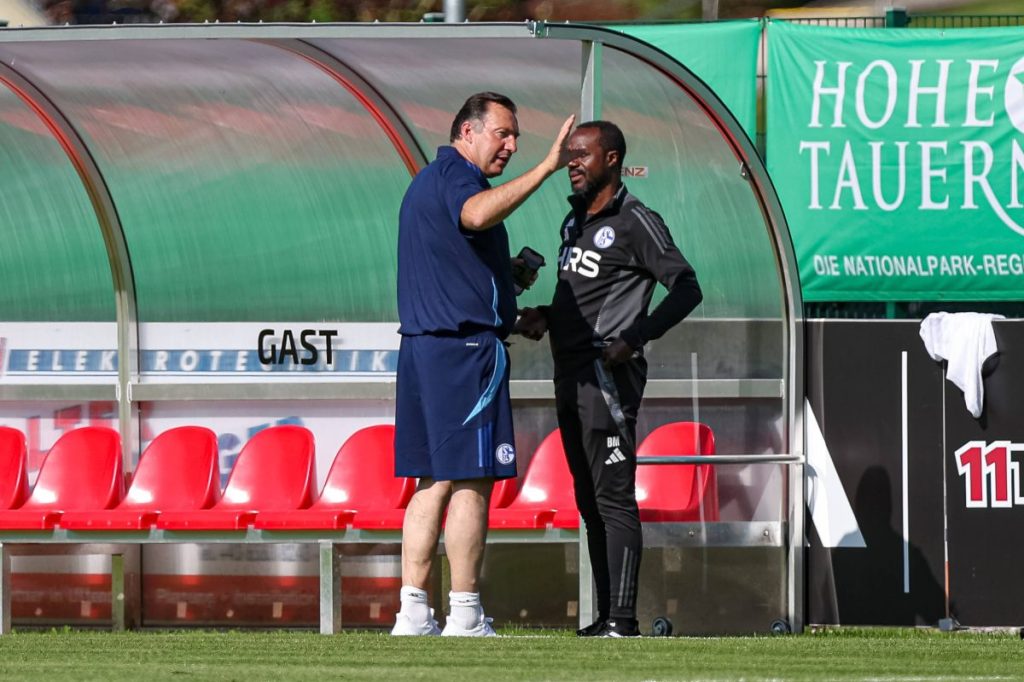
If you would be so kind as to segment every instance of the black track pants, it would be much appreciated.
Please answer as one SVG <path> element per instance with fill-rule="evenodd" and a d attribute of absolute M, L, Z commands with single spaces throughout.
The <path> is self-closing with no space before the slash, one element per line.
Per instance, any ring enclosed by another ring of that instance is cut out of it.
<path fill-rule="evenodd" d="M 588 544 L 596 588 L 599 616 L 603 618 L 636 618 L 637 588 L 642 548 L 642 533 L 635 493 L 636 463 L 635 440 L 635 424 L 646 380 L 646 362 L 641 358 L 605 371 L 605 377 L 614 383 L 624 420 L 625 434 L 613 417 L 606 398 L 607 390 L 602 390 L 595 367 L 591 363 L 572 371 L 556 371 L 556 408 L 561 437 L 574 482 L 576 502 L 586 527 Z"/>

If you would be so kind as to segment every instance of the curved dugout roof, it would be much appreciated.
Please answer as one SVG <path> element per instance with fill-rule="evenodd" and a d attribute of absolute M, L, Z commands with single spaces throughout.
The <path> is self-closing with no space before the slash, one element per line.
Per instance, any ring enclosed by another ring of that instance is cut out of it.
<path fill-rule="evenodd" d="M 646 170 L 646 177 L 626 178 L 630 189 L 661 213 L 700 276 L 706 299 L 695 315 L 706 319 L 778 320 L 783 357 L 775 364 L 790 390 L 799 385 L 801 305 L 792 250 L 782 212 L 759 157 L 734 118 L 703 83 L 662 51 L 615 31 L 580 25 L 529 24 L 183 25 L 0 30 L 0 168 L 5 188 L 0 233 L 6 246 L 0 285 L 0 321 L 118 321 L 118 352 L 129 358 L 138 354 L 138 322 L 299 321 L 394 322 L 396 211 L 411 175 L 446 141 L 453 111 L 472 92 L 489 89 L 508 93 L 520 105 L 521 149 L 507 172 L 514 177 L 542 157 L 566 114 L 619 122 L 629 143 L 626 166 Z M 513 249 L 526 243 L 554 258 L 568 186 L 564 176 L 550 179 L 508 222 Z M 549 301 L 555 277 L 547 276 L 520 301 L 526 305 Z M 732 341 L 754 348 L 758 340 Z"/>
<path fill-rule="evenodd" d="M 786 230 L 763 168 L 738 125 L 700 81 L 656 49 L 612 31 L 573 25 L 519 24 L 515 25 L 169 26 L 9 30 L 0 32 L 0 133 L 9 161 L 3 165 L 8 198 L 4 204 L 25 255 L 17 260 L 63 273 L 24 290 L 25 276 L 7 271 L 0 319 L 111 319 L 110 298 L 104 295 L 102 235 L 122 241 L 134 275 L 139 321 L 394 319 L 393 237 L 395 209 L 410 177 L 446 141 L 453 108 L 475 90 L 494 89 L 509 93 L 521 107 L 522 143 L 509 175 L 522 171 L 543 154 L 564 115 L 580 109 L 580 42 L 602 41 L 597 115 L 620 123 L 630 144 L 627 165 L 646 167 L 650 176 L 630 181 L 631 189 L 664 214 L 707 284 L 703 315 L 711 317 L 779 317 L 792 305 L 781 292 L 792 291 Z M 510 222 L 514 238 L 552 249 L 558 236 L 551 227 L 563 213 L 567 183 L 552 179 Z M 109 195 L 113 216 L 85 206 L 82 190 Z M 74 267 L 59 267 L 61 246 L 76 256 Z M 52 234 L 21 229 L 26 221 L 45 223 Z M 53 302 L 79 300 L 69 311 Z M 343 232 L 345 252 L 334 248 Z"/>

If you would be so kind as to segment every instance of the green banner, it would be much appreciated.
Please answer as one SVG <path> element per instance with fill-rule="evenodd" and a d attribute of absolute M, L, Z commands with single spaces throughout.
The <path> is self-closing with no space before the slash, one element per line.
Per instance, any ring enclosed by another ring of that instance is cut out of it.
<path fill-rule="evenodd" d="M 1024 208 L 1021 185 L 1024 174 L 1024 30 L 1019 28 L 938 30 L 825 28 L 773 22 L 768 27 L 767 134 L 768 168 L 785 210 L 799 262 L 805 301 L 1003 300 L 1024 298 Z"/>
<path fill-rule="evenodd" d="M 757 52 L 760 38 L 761 26 L 759 19 L 710 23 L 678 24 L 646 24 L 614 25 L 609 27 L 648 43 L 662 50 L 684 65 L 708 85 L 729 109 L 752 141 L 756 139 L 757 125 L 756 97 L 757 83 Z"/>

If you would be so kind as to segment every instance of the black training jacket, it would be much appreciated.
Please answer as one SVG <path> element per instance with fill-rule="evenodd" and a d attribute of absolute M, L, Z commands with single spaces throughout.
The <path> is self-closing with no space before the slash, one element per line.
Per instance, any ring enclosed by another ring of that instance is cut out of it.
<path fill-rule="evenodd" d="M 587 216 L 581 198 L 569 197 L 573 209 L 562 223 L 558 279 L 552 303 L 545 308 L 552 351 L 557 365 L 564 367 L 590 362 L 600 354 L 600 348 L 619 336 L 640 353 L 646 342 L 660 337 L 693 310 L 703 299 L 694 270 L 679 251 L 661 217 L 642 203 L 622 185 L 609 205 L 595 215 Z M 657 281 L 669 289 L 669 294 L 649 316 L 648 309 Z"/>

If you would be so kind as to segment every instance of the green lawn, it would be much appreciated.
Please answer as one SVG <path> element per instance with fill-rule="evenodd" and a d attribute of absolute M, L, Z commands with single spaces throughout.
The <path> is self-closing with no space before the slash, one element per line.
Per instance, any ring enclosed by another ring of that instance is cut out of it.
<path fill-rule="evenodd" d="M 567 633 L 517 634 L 485 640 L 463 640 L 432 638 L 391 638 L 381 633 L 354 633 L 328 637 L 309 632 L 260 631 L 236 632 L 193 631 L 114 633 L 87 631 L 26 632 L 0 637 L 0 679 L 91 680 L 163 680 L 204 679 L 285 682 L 289 680 L 467 680 L 473 682 L 505 680 L 717 680 L 958 680 L 1024 680 L 1024 644 L 1016 635 L 886 629 L 829 631 L 798 636 L 725 638 L 648 638 L 637 640 L 578 640 Z"/>

